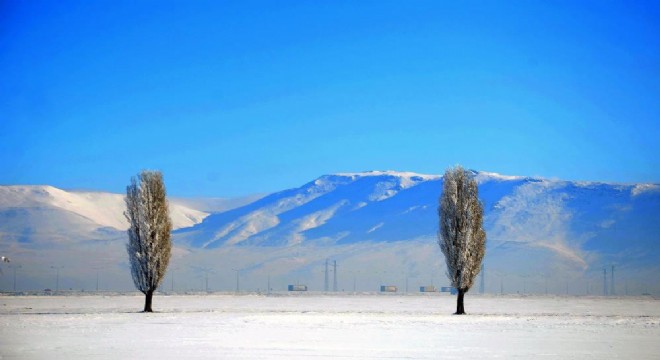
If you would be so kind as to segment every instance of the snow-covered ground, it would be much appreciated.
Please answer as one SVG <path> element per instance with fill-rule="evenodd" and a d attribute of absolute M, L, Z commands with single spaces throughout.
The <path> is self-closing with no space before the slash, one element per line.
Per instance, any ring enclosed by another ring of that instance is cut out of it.
<path fill-rule="evenodd" d="M 273 358 L 439 359 L 514 358 L 598 359 L 609 358 L 657 359 L 660 352 L 660 300 L 649 298 L 543 297 L 485 296 L 468 294 L 466 301 L 467 316 L 451 316 L 456 301 L 453 296 L 441 294 L 407 296 L 357 295 L 326 296 L 319 294 L 288 296 L 282 294 L 273 296 L 245 295 L 155 296 L 154 303 L 155 314 L 138 313 L 143 303 L 143 296 L 70 296 L 0 297 L 0 359 L 60 359 L 83 358 L 124 359 L 130 358 L 151 359 L 206 358 L 210 359 Z"/>

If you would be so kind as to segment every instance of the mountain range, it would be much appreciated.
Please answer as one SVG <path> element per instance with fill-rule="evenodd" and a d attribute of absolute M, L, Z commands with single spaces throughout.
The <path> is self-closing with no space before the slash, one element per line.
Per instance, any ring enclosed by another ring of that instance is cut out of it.
<path fill-rule="evenodd" d="M 215 272 L 213 288 L 230 287 L 234 280 L 229 269 L 241 269 L 244 283 L 259 287 L 266 276 L 283 284 L 294 280 L 318 284 L 324 272 L 324 262 L 326 258 L 339 259 L 344 283 L 352 276 L 355 285 L 358 272 L 364 286 L 374 287 L 389 276 L 402 287 L 403 278 L 414 278 L 427 283 L 440 282 L 444 273 L 441 253 L 436 244 L 437 206 L 442 187 L 442 176 L 390 171 L 370 171 L 357 173 L 341 173 L 322 176 L 299 187 L 267 195 L 235 199 L 170 199 L 175 249 L 172 261 L 182 281 L 197 282 L 201 273 Z M 618 184 L 595 182 L 578 182 L 470 171 L 479 184 L 479 193 L 485 209 L 484 226 L 487 233 L 487 255 L 485 261 L 489 283 L 485 291 L 500 290 L 505 279 L 519 288 L 521 282 L 535 283 L 536 291 L 550 276 L 556 288 L 570 277 L 571 293 L 589 292 L 602 284 L 598 280 L 603 268 L 615 266 L 620 279 L 628 279 L 639 288 L 658 285 L 650 280 L 638 280 L 657 271 L 660 255 L 660 184 Z M 48 272 L 46 264 L 65 264 L 62 270 L 70 268 L 71 287 L 83 286 L 91 280 L 75 275 L 75 267 L 101 268 L 109 274 L 116 273 L 114 286 L 121 287 L 130 282 L 122 273 L 127 263 L 124 249 L 126 221 L 123 217 L 123 194 L 67 191 L 48 186 L 1 186 L 0 191 L 0 251 L 35 268 L 30 281 L 39 286 L 38 270 Z M 0 286 L 8 287 L 6 275 L 0 281 Z M 98 253 L 106 255 L 99 261 Z"/>

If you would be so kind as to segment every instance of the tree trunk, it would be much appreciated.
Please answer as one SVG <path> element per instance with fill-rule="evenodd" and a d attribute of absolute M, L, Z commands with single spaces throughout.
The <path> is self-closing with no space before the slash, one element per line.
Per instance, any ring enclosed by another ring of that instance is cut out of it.
<path fill-rule="evenodd" d="M 457 309 L 455 315 L 461 315 L 465 314 L 464 305 L 464 298 L 465 290 L 463 289 L 458 289 L 457 302 Z"/>
<path fill-rule="evenodd" d="M 146 293 L 145 304 L 143 312 L 153 312 L 152 307 L 152 302 L 153 294 L 154 290 L 148 290 Z"/>

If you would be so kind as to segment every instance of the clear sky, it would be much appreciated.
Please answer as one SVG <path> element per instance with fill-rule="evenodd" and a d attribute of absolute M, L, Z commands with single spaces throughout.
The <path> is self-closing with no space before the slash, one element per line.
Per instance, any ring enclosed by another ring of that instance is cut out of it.
<path fill-rule="evenodd" d="M 0 1 L 0 184 L 47 184 L 68 189 L 89 189 L 123 192 L 131 176 L 143 169 L 162 169 L 170 196 L 235 196 L 295 187 L 326 173 L 386 169 L 439 174 L 452 164 L 512 175 L 534 175 L 562 179 L 625 182 L 660 182 L 660 1 L 641 1 L 289 1 Z"/>

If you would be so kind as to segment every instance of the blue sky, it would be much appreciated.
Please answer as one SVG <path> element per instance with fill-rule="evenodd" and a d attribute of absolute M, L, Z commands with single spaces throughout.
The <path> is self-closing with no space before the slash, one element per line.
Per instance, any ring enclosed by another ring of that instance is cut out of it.
<path fill-rule="evenodd" d="M 534 175 L 563 179 L 626 182 L 660 182 L 660 2 L 598 1 L 509 2 L 405 1 L 208 1 L 9 1 L 0 3 L 0 184 L 48 184 L 63 188 L 79 188 L 122 192 L 132 176 L 142 169 L 162 169 L 171 196 L 233 196 L 292 188 L 326 173 L 386 169 L 441 174 L 446 167 L 459 163 L 467 167 L 513 175 Z"/>

